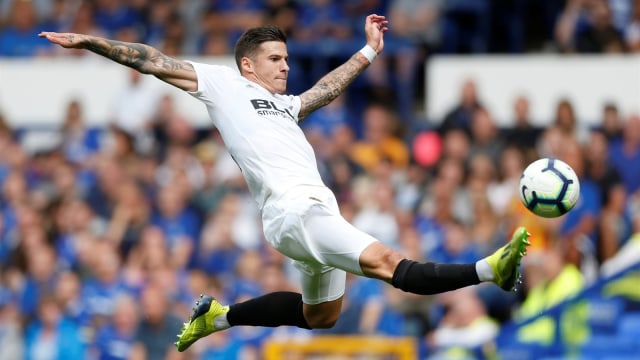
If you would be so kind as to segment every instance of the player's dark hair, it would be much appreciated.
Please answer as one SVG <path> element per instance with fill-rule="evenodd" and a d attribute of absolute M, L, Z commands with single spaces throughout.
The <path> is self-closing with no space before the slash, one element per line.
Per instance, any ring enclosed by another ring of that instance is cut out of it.
<path fill-rule="evenodd" d="M 275 26 L 268 25 L 267 26 L 258 27 L 247 30 L 237 41 L 235 47 L 235 60 L 239 70 L 241 66 L 241 59 L 246 56 L 247 57 L 253 56 L 260 45 L 265 42 L 272 41 L 278 41 L 286 43 L 286 35 L 282 30 Z"/>

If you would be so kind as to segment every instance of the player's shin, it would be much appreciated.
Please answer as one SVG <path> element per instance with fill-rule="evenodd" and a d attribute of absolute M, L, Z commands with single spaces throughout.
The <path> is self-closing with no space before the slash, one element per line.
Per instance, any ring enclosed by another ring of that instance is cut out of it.
<path fill-rule="evenodd" d="M 300 327 L 298 328 L 311 329 L 303 315 L 303 304 L 301 294 L 292 292 L 274 292 L 243 302 L 232 305 L 227 315 L 227 320 L 231 326 L 245 325 L 250 326 L 276 327 L 286 325 Z"/>
<path fill-rule="evenodd" d="M 394 273 L 392 280 L 392 285 L 404 291 L 422 295 L 429 295 L 441 293 L 480 283 L 476 270 L 476 264 L 440 264 L 428 262 L 426 263 L 419 263 L 411 260 L 403 259 L 398 265 Z"/>

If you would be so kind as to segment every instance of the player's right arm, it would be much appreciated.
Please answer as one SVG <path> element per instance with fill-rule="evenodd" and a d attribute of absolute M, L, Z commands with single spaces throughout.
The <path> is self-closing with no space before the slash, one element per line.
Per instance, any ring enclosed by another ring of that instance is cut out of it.
<path fill-rule="evenodd" d="M 190 63 L 167 56 L 155 48 L 145 44 L 117 41 L 89 35 L 70 33 L 43 32 L 38 35 L 52 42 L 66 48 L 86 49 L 121 64 L 132 68 L 142 73 L 154 75 L 161 80 L 186 91 L 196 91 L 198 86 L 196 72 Z"/>

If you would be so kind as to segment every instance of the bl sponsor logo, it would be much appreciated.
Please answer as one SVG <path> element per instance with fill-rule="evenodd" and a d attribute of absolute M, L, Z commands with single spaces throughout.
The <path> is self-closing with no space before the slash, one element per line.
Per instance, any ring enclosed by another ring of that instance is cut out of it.
<path fill-rule="evenodd" d="M 290 119 L 295 121 L 295 119 L 288 109 L 285 108 L 281 109 L 272 101 L 261 99 L 252 99 L 251 102 L 254 108 L 259 115 L 265 116 L 274 115 L 279 116 Z"/>

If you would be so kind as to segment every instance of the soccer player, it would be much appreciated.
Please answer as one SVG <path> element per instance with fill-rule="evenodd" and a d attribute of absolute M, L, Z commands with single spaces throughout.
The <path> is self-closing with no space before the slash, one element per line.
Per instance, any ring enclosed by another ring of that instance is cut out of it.
<path fill-rule="evenodd" d="M 184 325 L 176 343 L 178 350 L 183 351 L 197 340 L 214 332 L 241 325 L 273 327 L 287 325 L 308 329 L 332 327 L 340 313 L 345 287 L 346 272 L 379 279 L 405 291 L 425 295 L 440 293 L 488 281 L 492 281 L 506 291 L 512 290 L 519 279 L 519 265 L 529 243 L 527 231 L 521 227 L 514 231 L 511 241 L 491 255 L 474 263 L 454 264 L 419 263 L 408 259 L 369 235 L 355 228 L 341 216 L 335 196 L 320 178 L 314 153 L 297 123 L 312 112 L 334 100 L 358 75 L 362 73 L 383 49 L 388 23 L 384 16 L 372 14 L 365 19 L 366 45 L 343 64 L 324 76 L 311 88 L 298 96 L 286 95 L 287 76 L 289 71 L 286 37 L 280 29 L 270 26 L 249 29 L 240 37 L 235 48 L 235 59 L 239 72 L 227 67 L 173 59 L 148 45 L 116 41 L 82 34 L 45 32 L 38 35 L 64 47 L 86 49 L 144 73 L 153 75 L 165 82 L 184 90 L 204 103 L 213 122 L 221 134 L 230 153 L 238 164 L 261 211 L 265 238 L 277 250 L 292 259 L 301 273 L 301 293 L 274 292 L 232 306 L 223 306 L 210 296 L 201 296 L 188 322 Z"/>

